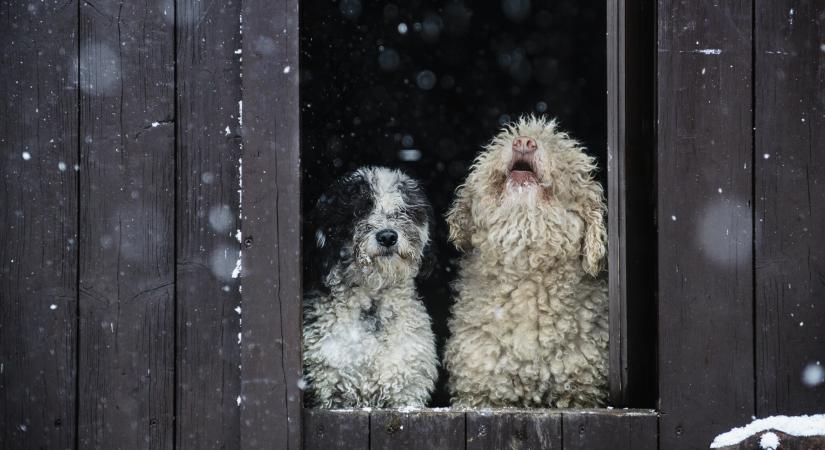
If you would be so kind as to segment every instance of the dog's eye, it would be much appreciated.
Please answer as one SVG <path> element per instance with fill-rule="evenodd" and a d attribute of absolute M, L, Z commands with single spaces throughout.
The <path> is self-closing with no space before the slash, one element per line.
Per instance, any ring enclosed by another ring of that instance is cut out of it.
<path fill-rule="evenodd" d="M 411 208 L 406 212 L 413 221 L 417 224 L 422 224 L 428 221 L 429 213 L 429 209 L 425 206 L 417 206 Z"/>

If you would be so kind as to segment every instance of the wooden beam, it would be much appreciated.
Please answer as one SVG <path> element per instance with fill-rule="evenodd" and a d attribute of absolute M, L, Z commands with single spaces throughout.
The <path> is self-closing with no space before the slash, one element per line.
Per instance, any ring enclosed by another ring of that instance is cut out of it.
<path fill-rule="evenodd" d="M 466 412 L 466 450 L 503 449 L 562 449 L 562 414 L 558 411 L 537 409 L 535 410 L 523 410 L 510 412 L 470 411 Z"/>
<path fill-rule="evenodd" d="M 396 449 L 423 450 L 449 450 L 465 448 L 465 416 L 463 411 L 440 411 L 424 410 L 408 412 L 385 410 L 372 411 L 370 422 L 370 449 L 375 450 L 392 450 Z"/>
<path fill-rule="evenodd" d="M 648 0 L 611 0 L 607 2 L 608 158 L 608 226 L 609 248 L 608 256 L 610 309 L 610 403 L 616 406 L 654 406 L 656 395 L 654 382 L 656 373 L 655 350 L 650 341 L 656 333 L 655 318 L 656 279 L 650 276 L 656 268 L 656 247 L 651 242 L 656 233 L 655 216 L 655 165 L 654 110 L 655 38 L 654 3 Z"/>
<path fill-rule="evenodd" d="M 649 411 L 598 410 L 588 411 L 566 411 L 562 412 L 563 420 L 563 441 L 565 450 L 656 450 L 658 446 L 657 438 L 658 420 L 656 413 Z"/>
<path fill-rule="evenodd" d="M 177 107 L 177 202 L 175 211 L 177 235 L 176 271 L 177 335 L 176 369 L 177 375 L 176 448 L 209 449 L 238 448 L 240 444 L 240 345 L 240 278 L 233 277 L 240 250 L 240 172 L 241 144 L 239 103 L 241 99 L 240 56 L 240 0 L 231 0 L 210 4 L 197 0 L 177 0 L 175 6 L 176 21 Z"/>
<path fill-rule="evenodd" d="M 78 247 L 77 242 L 78 173 L 77 132 L 78 127 L 77 52 L 77 1 L 24 2 L 9 0 L 0 2 L 0 93 L 0 147 L 3 151 L 0 167 L 0 205 L 0 228 L 3 238 L 0 242 L 0 446 L 7 448 L 71 448 L 75 444 L 77 296 Z"/>
<path fill-rule="evenodd" d="M 304 412 L 304 449 L 324 448 L 421 449 L 491 449 L 495 448 L 524 449 L 607 449 L 652 450 L 657 448 L 658 430 L 658 414 L 652 410 L 604 409 L 582 410 L 534 409 L 497 408 L 480 410 L 424 409 L 418 410 L 325 410 L 309 409 Z"/>
<path fill-rule="evenodd" d="M 751 2 L 727 2 L 658 0 L 658 222 L 659 342 L 660 447 L 670 449 L 706 447 L 715 435 L 754 415 L 753 309 L 752 120 Z"/>
<path fill-rule="evenodd" d="M 298 76 L 298 0 L 245 0 L 242 4 L 242 95 L 243 177 L 242 226 L 244 241 L 242 264 L 242 335 L 241 442 L 243 449 L 262 448 L 299 449 L 301 444 L 301 415 L 302 393 L 298 387 L 301 376 L 301 229 Z"/>
<path fill-rule="evenodd" d="M 822 383 L 825 372 L 825 235 L 821 226 L 825 223 L 825 65 L 825 28 L 821 22 L 825 12 L 825 3 L 784 0 L 758 0 L 755 4 L 756 23 L 755 40 L 755 155 L 754 159 L 756 220 L 755 260 L 757 416 L 821 412 L 825 401 L 825 387 Z"/>
<path fill-rule="evenodd" d="M 363 410 L 331 410 L 309 409 L 304 411 L 303 424 L 303 450 L 368 450 L 370 446 L 370 412 Z"/>
<path fill-rule="evenodd" d="M 130 2 L 105 0 L 92 3 L 81 2 L 80 13 L 80 224 L 80 270 L 79 391 L 78 443 L 81 448 L 172 448 L 174 444 L 175 339 L 174 270 L 175 256 L 175 105 L 174 6 L 165 0 Z"/>

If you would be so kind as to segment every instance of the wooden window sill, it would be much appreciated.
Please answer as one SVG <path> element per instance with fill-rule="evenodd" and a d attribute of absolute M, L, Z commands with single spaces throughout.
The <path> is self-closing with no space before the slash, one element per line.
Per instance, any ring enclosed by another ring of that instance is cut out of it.
<path fill-rule="evenodd" d="M 599 449 L 657 449 L 658 431 L 658 415 L 656 411 L 644 409 L 527 409 L 505 408 L 483 409 L 426 408 L 413 410 L 373 409 L 352 409 L 332 410 L 304 409 L 304 449 L 496 449 L 500 448 Z"/>

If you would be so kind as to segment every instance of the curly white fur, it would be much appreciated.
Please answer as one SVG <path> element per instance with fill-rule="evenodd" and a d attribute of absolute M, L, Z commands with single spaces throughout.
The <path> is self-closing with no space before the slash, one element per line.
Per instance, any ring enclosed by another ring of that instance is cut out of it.
<path fill-rule="evenodd" d="M 477 158 L 464 185 L 457 189 L 455 201 L 447 215 L 451 240 L 463 252 L 456 287 L 457 295 L 449 324 L 452 335 L 445 347 L 445 362 L 450 374 L 450 389 L 456 406 L 519 406 L 594 407 L 603 405 L 606 399 L 608 352 L 608 308 L 605 282 L 597 278 L 606 252 L 604 220 L 605 206 L 602 188 L 592 177 L 596 161 L 584 153 L 581 145 L 556 129 L 555 122 L 529 116 L 501 131 Z M 534 166 L 537 184 L 514 183 L 509 171 L 514 157 L 513 140 L 524 135 L 537 142 Z"/>
<path fill-rule="evenodd" d="M 401 172 L 380 168 L 361 168 L 342 182 L 367 186 L 363 189 L 347 188 L 341 193 L 328 195 L 326 208 L 333 211 L 321 211 L 321 222 L 329 220 L 333 222 L 319 227 L 315 235 L 318 248 L 334 247 L 334 263 L 323 279 L 328 292 L 305 297 L 303 338 L 304 368 L 312 403 L 323 408 L 350 407 L 423 407 L 429 399 L 437 376 L 437 359 L 430 319 L 416 292 L 414 284 L 429 238 L 430 207 L 417 184 Z M 377 244 L 377 233 L 388 228 L 398 232 L 398 240 L 391 248 Z M 354 223 L 343 226 L 336 217 L 354 217 Z M 339 236 L 339 246 L 331 241 L 344 228 L 348 236 Z M 352 207 L 363 211 L 340 211 Z M 365 199 L 352 198 L 360 195 L 369 196 Z"/>

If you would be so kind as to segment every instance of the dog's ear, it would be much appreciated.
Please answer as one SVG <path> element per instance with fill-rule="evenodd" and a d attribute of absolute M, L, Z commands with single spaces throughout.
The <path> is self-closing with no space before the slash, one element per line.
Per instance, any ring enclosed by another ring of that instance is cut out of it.
<path fill-rule="evenodd" d="M 451 206 L 446 215 L 446 221 L 449 227 L 449 239 L 459 251 L 466 252 L 469 248 L 473 225 L 471 202 L 467 186 L 462 184 L 456 189 L 455 198 Z"/>
<path fill-rule="evenodd" d="M 603 267 L 603 263 L 607 250 L 606 246 L 607 236 L 604 218 L 606 211 L 606 205 L 604 199 L 603 190 L 600 184 L 591 178 L 586 180 L 581 187 L 580 196 L 576 201 L 582 207 L 581 214 L 585 227 L 582 248 L 582 264 L 585 271 L 593 276 L 597 276 Z"/>
<path fill-rule="evenodd" d="M 343 251 L 337 243 L 327 237 L 327 232 L 322 228 L 315 229 L 314 244 L 314 252 L 316 268 L 318 280 L 322 282 L 330 271 L 341 258 L 340 253 Z"/>
<path fill-rule="evenodd" d="M 419 279 L 425 279 L 429 277 L 433 271 L 436 265 L 437 261 L 436 252 L 431 240 L 423 249 L 421 262 L 419 270 L 417 277 Z"/>
<path fill-rule="evenodd" d="M 435 224 L 433 208 L 429 201 L 423 186 L 417 180 L 411 179 L 404 179 L 401 185 L 401 191 L 404 197 L 407 208 L 406 212 L 418 226 L 425 226 L 427 233 L 427 242 L 424 243 L 421 256 L 417 278 L 423 279 L 429 276 L 434 268 L 436 262 L 433 249 L 433 241 Z"/>
<path fill-rule="evenodd" d="M 311 281 L 317 281 L 321 290 L 325 290 L 324 281 L 332 268 L 338 263 L 347 264 L 351 261 L 351 242 L 354 223 L 372 207 L 372 199 L 369 186 L 364 177 L 356 172 L 337 179 L 319 198 L 308 218 L 312 235 L 305 240 L 310 260 Z"/>
<path fill-rule="evenodd" d="M 321 292 L 328 292 L 324 283 L 326 277 L 330 270 L 336 263 L 338 251 L 336 244 L 333 239 L 330 239 L 326 225 L 315 210 L 313 214 L 309 217 L 310 225 L 308 228 L 311 234 L 304 239 L 305 254 L 308 259 L 305 269 L 308 273 L 305 281 L 307 290 L 317 290 Z"/>
<path fill-rule="evenodd" d="M 430 238 L 423 250 L 421 267 L 419 273 L 419 278 L 427 278 L 433 271 L 437 263 L 437 252 L 434 244 L 435 228 L 435 218 L 432 206 L 428 202 L 427 212 L 428 234 Z"/>

